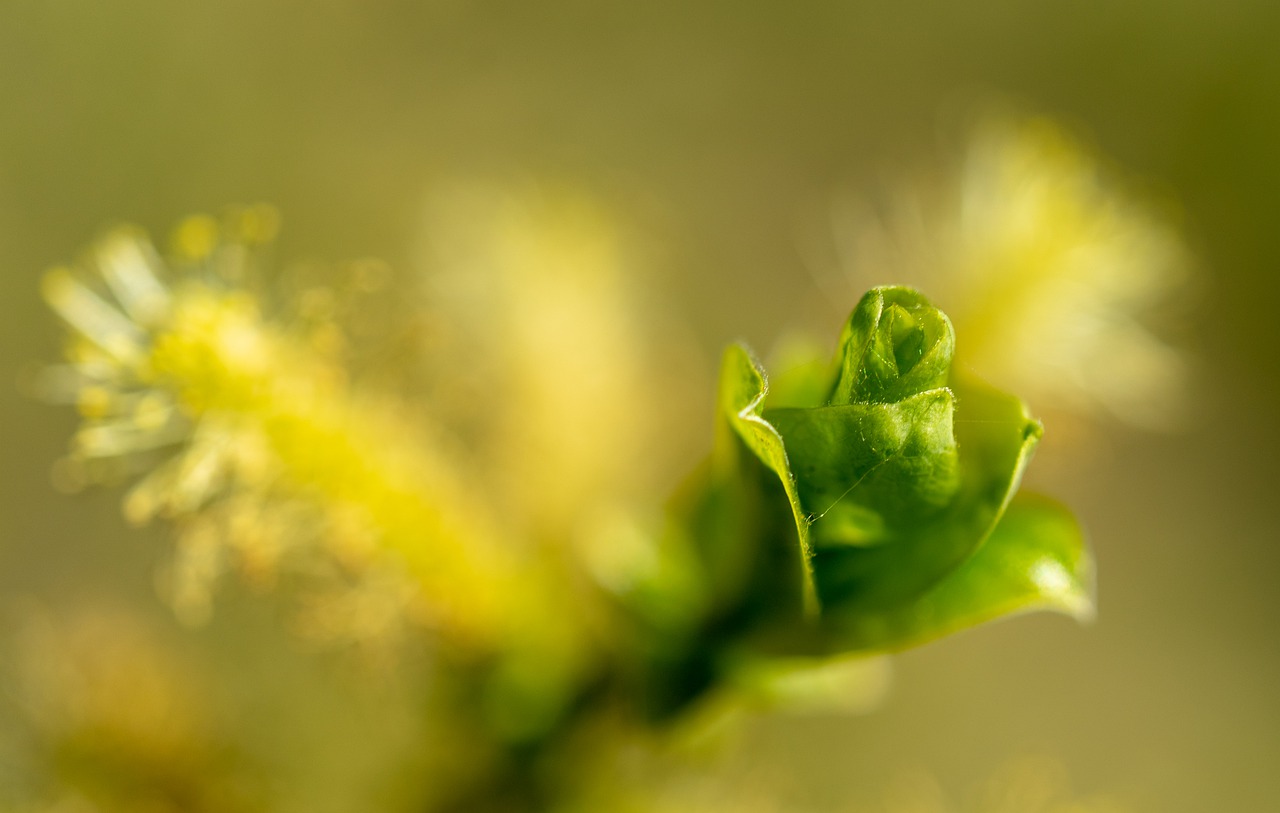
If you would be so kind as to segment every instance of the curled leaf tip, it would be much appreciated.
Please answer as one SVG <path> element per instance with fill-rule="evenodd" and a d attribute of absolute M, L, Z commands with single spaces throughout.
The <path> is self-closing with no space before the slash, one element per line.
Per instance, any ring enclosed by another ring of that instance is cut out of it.
<path fill-rule="evenodd" d="M 917 291 L 907 287 L 885 286 L 870 290 L 856 306 L 842 334 L 837 362 L 837 377 L 827 403 L 832 404 L 895 402 L 915 393 L 946 386 L 955 346 L 954 332 L 948 317 Z"/>

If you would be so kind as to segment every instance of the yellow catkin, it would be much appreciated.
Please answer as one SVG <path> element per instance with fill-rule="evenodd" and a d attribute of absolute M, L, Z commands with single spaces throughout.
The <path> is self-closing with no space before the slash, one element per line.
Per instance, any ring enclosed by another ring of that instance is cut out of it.
<path fill-rule="evenodd" d="M 444 454 L 443 434 L 409 413 L 397 399 L 358 390 L 337 361 L 344 345 L 330 290 L 305 293 L 300 304 L 311 311 L 308 332 L 272 318 L 252 290 L 246 269 L 252 246 L 273 238 L 279 218 L 270 207 L 249 207 L 230 212 L 222 223 L 200 215 L 183 221 L 172 240 L 178 272 L 160 267 L 151 246 L 137 230 L 120 230 L 103 241 L 116 275 L 137 290 L 162 291 L 144 326 L 133 320 L 125 302 L 102 298 L 86 275 L 65 269 L 50 273 L 45 296 L 81 338 L 71 346 L 104 350 L 69 357 L 85 379 L 78 402 L 87 423 L 77 435 L 80 460 L 107 459 L 179 439 L 178 455 L 139 482 L 125 502 L 130 521 L 143 522 L 160 513 L 183 524 L 178 557 L 170 573 L 171 596 L 185 616 L 197 621 L 208 612 L 209 585 L 230 559 L 253 583 L 269 583 L 281 552 L 307 542 L 312 556 L 328 557 L 340 568 L 372 580 L 380 601 L 363 598 L 353 624 L 397 614 L 382 607 L 402 590 L 387 587 L 386 574 L 405 573 L 414 587 L 396 606 L 470 648 L 573 650 L 574 624 L 540 557 L 501 533 L 488 494 L 464 475 L 465 463 Z M 270 517 L 306 516 L 293 530 Z"/>

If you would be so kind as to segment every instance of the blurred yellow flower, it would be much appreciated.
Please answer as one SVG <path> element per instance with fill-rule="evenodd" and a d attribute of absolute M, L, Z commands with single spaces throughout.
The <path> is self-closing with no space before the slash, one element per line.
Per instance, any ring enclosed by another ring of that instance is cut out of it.
<path fill-rule="evenodd" d="M 603 206 L 578 192 L 563 189 L 466 186 L 437 196 L 429 205 L 422 252 L 429 310 L 440 315 L 446 346 L 433 356 L 440 376 L 478 430 L 489 468 L 508 506 L 535 537 L 573 537 L 599 506 L 634 499 L 651 460 L 660 407 L 652 379 L 660 374 L 654 361 L 661 340 L 644 329 L 624 235 Z"/>
<path fill-rule="evenodd" d="M 1161 212 L 1134 196 L 1088 150 L 1047 119 L 986 118 L 974 129 L 958 170 L 938 186 L 903 187 L 887 208 L 854 207 L 837 215 L 838 248 L 845 270 L 860 281 L 904 281 L 924 289 L 951 316 L 958 334 L 957 357 L 981 376 L 1026 396 L 1035 408 L 1109 414 L 1136 427 L 1165 428 L 1176 425 L 1184 409 L 1187 371 L 1183 357 L 1144 324 L 1144 318 L 1187 288 L 1190 260 L 1181 239 Z"/>
<path fill-rule="evenodd" d="M 334 597 L 344 611 L 312 610 L 305 627 L 362 644 L 389 633 L 409 617 L 476 643 L 500 636 L 511 605 L 519 607 L 537 578 L 517 578 L 513 546 L 501 544 L 478 488 L 465 479 L 463 461 L 447 454 L 444 431 L 408 418 L 409 406 L 394 397 L 354 387 L 342 363 L 343 335 L 332 309 L 317 304 L 336 295 L 320 287 L 289 296 L 274 310 L 259 263 L 278 222 L 273 209 L 254 207 L 233 212 L 221 222 L 199 215 L 178 226 L 172 259 L 164 261 L 141 232 L 126 228 L 110 232 L 78 269 L 55 269 L 45 278 L 44 297 L 72 328 L 67 364 L 44 375 L 45 391 L 77 401 L 84 421 L 61 475 L 65 481 L 138 471 L 147 472 L 128 494 L 124 507 L 129 520 L 140 523 L 159 515 L 177 522 L 181 530 L 174 559 L 164 578 L 165 590 L 181 618 L 196 623 L 208 616 L 214 582 L 225 569 L 236 567 L 253 583 L 270 584 L 284 565 L 289 576 L 317 581 L 330 593 L 375 592 L 376 598 Z"/>
<path fill-rule="evenodd" d="M 439 193 L 429 202 L 420 254 L 427 311 L 437 316 L 437 346 L 427 361 L 439 394 L 432 402 L 447 424 L 463 426 L 509 527 L 539 544 L 562 550 L 607 590 L 632 577 L 654 557 L 652 528 L 675 473 L 686 465 L 681 437 L 699 435 L 703 426 L 687 419 L 689 381 L 680 377 L 691 366 L 672 337 L 651 328 L 628 237 L 604 205 L 574 189 L 554 186 L 486 186 L 473 183 Z"/>

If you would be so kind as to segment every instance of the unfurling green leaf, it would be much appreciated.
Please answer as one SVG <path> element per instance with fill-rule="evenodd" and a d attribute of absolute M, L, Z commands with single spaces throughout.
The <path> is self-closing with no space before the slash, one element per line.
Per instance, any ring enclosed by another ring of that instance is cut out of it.
<path fill-rule="evenodd" d="M 766 372 L 743 347 L 731 347 L 725 355 L 721 379 L 721 435 L 703 493 L 720 495 L 702 504 L 714 517 L 698 524 L 718 531 L 699 540 L 703 568 L 714 583 L 723 564 L 740 574 L 719 586 L 721 614 L 737 600 L 737 644 L 780 654 L 879 651 L 900 648 L 1019 609 L 1042 607 L 1082 615 L 1090 600 L 1089 560 L 1079 531 L 1064 510 L 1038 499 L 1019 498 L 1007 512 L 1042 429 L 1018 398 L 951 376 L 955 339 L 949 319 L 915 290 L 887 286 L 871 290 L 857 305 L 845 329 L 826 387 L 826 401 L 770 407 Z"/>
<path fill-rule="evenodd" d="M 1043 608 L 1087 618 L 1092 608 L 1092 564 L 1080 530 L 1067 510 L 1044 498 L 1014 494 L 1043 429 L 1018 398 L 957 376 L 951 365 L 956 340 L 949 319 L 913 289 L 886 287 L 871 290 L 856 307 L 842 335 L 835 360 L 827 367 L 804 358 L 784 374 L 776 405 L 763 366 L 740 344 L 726 349 L 721 369 L 716 442 L 711 458 L 680 494 L 655 562 L 680 562 L 679 568 L 662 567 L 633 587 L 627 606 L 639 622 L 640 679 L 649 710 L 660 717 L 677 711 L 712 686 L 751 683 L 741 672 L 898 650 L 1010 613 Z M 657 575 L 675 570 L 689 576 L 677 582 Z"/>

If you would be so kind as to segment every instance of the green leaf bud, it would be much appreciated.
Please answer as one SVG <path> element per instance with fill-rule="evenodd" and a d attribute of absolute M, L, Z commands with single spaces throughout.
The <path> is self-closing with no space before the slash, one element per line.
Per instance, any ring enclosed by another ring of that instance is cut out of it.
<path fill-rule="evenodd" d="M 946 386 L 955 346 L 954 332 L 949 318 L 916 290 L 900 287 L 878 287 L 868 292 L 856 306 L 841 336 L 837 361 L 838 375 L 828 399 L 828 404 L 875 403 L 894 403 L 921 392 Z"/>

